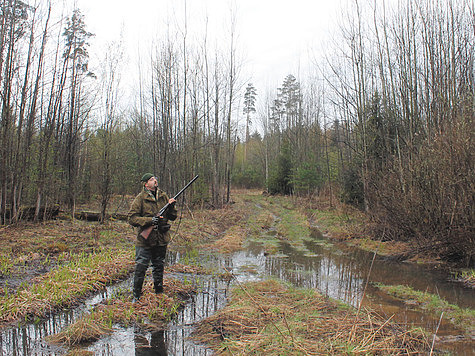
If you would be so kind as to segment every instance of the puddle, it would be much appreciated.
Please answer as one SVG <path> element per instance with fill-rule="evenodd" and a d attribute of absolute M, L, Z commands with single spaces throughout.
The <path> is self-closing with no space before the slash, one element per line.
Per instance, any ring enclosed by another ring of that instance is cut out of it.
<path fill-rule="evenodd" d="M 15 328 L 5 329 L 0 332 L 0 355 L 16 356 L 29 355 L 41 356 L 52 355 L 64 355 L 66 350 L 58 346 L 49 344 L 45 342 L 45 337 L 57 333 L 80 317 L 87 310 L 98 304 L 112 295 L 119 289 L 129 288 L 131 281 L 123 281 L 112 286 L 108 286 L 105 290 L 85 300 L 80 307 L 55 314 L 48 318 L 37 323 L 29 324 Z"/>
<path fill-rule="evenodd" d="M 362 296 L 374 254 L 343 245 L 333 244 L 323 238 L 318 230 L 314 230 L 313 237 L 303 242 L 303 248 L 296 249 L 284 241 L 276 242 L 278 253 L 268 255 L 262 244 L 255 240 L 248 243 L 245 249 L 230 256 L 204 255 L 200 256 L 203 265 L 215 268 L 220 265 L 233 273 L 239 282 L 255 281 L 271 277 L 278 278 L 299 287 L 314 288 L 331 297 L 358 307 Z M 199 291 L 185 306 L 165 331 L 148 332 L 131 327 L 127 328 L 116 327 L 112 334 L 84 348 L 96 355 L 192 355 L 199 356 L 213 354 L 203 345 L 195 344 L 189 340 L 194 324 L 214 313 L 225 305 L 231 283 L 217 280 L 210 276 L 173 274 L 172 277 L 193 280 Z M 407 284 L 418 290 L 431 292 L 439 295 L 450 303 L 465 307 L 475 308 L 475 292 L 448 281 L 446 273 L 415 264 L 389 262 L 381 257 L 376 257 L 371 272 L 370 281 L 388 284 Z M 81 308 L 55 316 L 40 324 L 5 331 L 0 334 L 0 345 L 1 355 L 62 355 L 65 351 L 43 342 L 45 336 L 58 331 L 81 315 L 84 311 L 111 295 L 118 288 L 131 288 L 131 280 L 108 288 L 106 292 L 89 299 Z M 425 313 L 412 310 L 403 303 L 388 296 L 369 284 L 366 291 L 365 304 L 389 317 L 394 314 L 394 321 L 421 326 L 432 332 L 437 329 L 438 320 Z M 475 355 L 474 339 L 459 340 L 459 332 L 447 323 L 443 323 L 437 334 L 451 343 L 437 344 L 459 355 Z M 168 264 L 180 262 L 181 254 L 168 253 Z M 262 235 L 272 235 L 272 229 Z"/>

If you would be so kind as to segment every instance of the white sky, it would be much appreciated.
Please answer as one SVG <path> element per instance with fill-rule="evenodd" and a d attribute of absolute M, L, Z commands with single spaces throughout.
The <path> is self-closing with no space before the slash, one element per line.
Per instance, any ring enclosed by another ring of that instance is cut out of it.
<path fill-rule="evenodd" d="M 190 42 L 195 31 L 203 32 L 206 13 L 209 20 L 208 31 L 210 39 L 217 37 L 228 31 L 231 6 L 236 9 L 238 43 L 238 50 L 244 57 L 243 74 L 245 82 L 252 81 L 261 95 L 268 87 L 274 88 L 280 85 L 287 74 L 291 73 L 299 78 L 299 69 L 305 66 L 307 55 L 310 48 L 314 51 L 319 48 L 319 44 L 333 29 L 340 1 L 329 0 L 163 0 L 71 0 L 71 7 L 75 3 L 85 16 L 86 27 L 96 36 L 91 40 L 90 54 L 93 61 L 96 50 L 98 54 L 106 42 L 119 40 L 121 31 L 124 35 L 124 42 L 130 65 L 135 66 L 134 59 L 139 51 L 145 57 L 149 54 L 151 38 L 163 33 L 169 23 L 183 25 L 185 2 L 187 9 Z"/>

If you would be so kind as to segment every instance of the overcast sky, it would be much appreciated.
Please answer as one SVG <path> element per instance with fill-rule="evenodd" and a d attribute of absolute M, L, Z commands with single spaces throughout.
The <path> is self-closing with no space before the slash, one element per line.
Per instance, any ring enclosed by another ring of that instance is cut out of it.
<path fill-rule="evenodd" d="M 104 48 L 104 43 L 119 39 L 122 32 L 129 64 L 133 65 L 137 52 L 146 52 L 150 50 L 150 41 L 164 32 L 168 23 L 182 25 L 184 21 L 184 10 L 186 2 L 190 41 L 194 33 L 203 32 L 206 14 L 208 18 L 209 38 L 218 38 L 229 30 L 230 8 L 236 8 L 236 32 L 238 36 L 238 49 L 244 58 L 243 75 L 245 81 L 251 80 L 261 93 L 268 87 L 274 88 L 280 85 L 287 74 L 291 73 L 298 77 L 298 72 L 306 63 L 309 50 L 315 51 L 333 29 L 340 1 L 323 0 L 157 0 L 75 0 L 76 5 L 84 14 L 87 27 L 96 36 L 91 41 L 91 59 Z M 143 53 L 145 57 L 149 54 Z"/>

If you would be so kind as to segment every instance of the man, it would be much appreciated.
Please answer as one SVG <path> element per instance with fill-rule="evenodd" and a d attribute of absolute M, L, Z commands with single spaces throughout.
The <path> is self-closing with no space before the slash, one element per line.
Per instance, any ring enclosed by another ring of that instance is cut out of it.
<path fill-rule="evenodd" d="M 155 293 L 163 293 L 163 280 L 164 262 L 166 254 L 167 246 L 170 240 L 169 232 L 170 226 L 167 220 L 175 220 L 177 216 L 174 198 L 169 199 L 165 192 L 158 189 L 158 181 L 151 173 L 147 173 L 142 176 L 143 190 L 137 195 L 132 204 L 128 216 L 128 220 L 131 225 L 138 228 L 138 233 L 136 243 L 136 258 L 133 290 L 133 294 L 135 301 L 139 299 L 142 293 L 142 288 L 146 272 L 150 262 L 152 265 L 152 273 Z M 141 231 L 153 225 L 154 228 L 146 240 L 141 234 Z M 164 216 L 156 216 L 162 207 L 170 202 L 170 206 Z"/>

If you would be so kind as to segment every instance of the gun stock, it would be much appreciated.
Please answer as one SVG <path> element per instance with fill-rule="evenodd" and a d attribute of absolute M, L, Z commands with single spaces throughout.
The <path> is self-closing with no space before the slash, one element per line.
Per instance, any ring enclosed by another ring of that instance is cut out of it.
<path fill-rule="evenodd" d="M 192 180 L 185 185 L 185 187 L 180 190 L 180 191 L 172 198 L 176 200 L 195 180 L 200 176 L 196 175 Z M 155 226 L 151 225 L 153 226 L 148 227 L 141 232 L 140 235 L 145 239 L 147 239 L 150 234 L 155 227 Z M 166 205 L 161 208 L 159 212 L 156 216 L 163 216 L 168 209 L 170 205 L 168 202 Z"/>
<path fill-rule="evenodd" d="M 143 230 L 140 234 L 144 239 L 148 239 L 148 237 L 152 231 L 154 227 L 153 225 Z"/>

